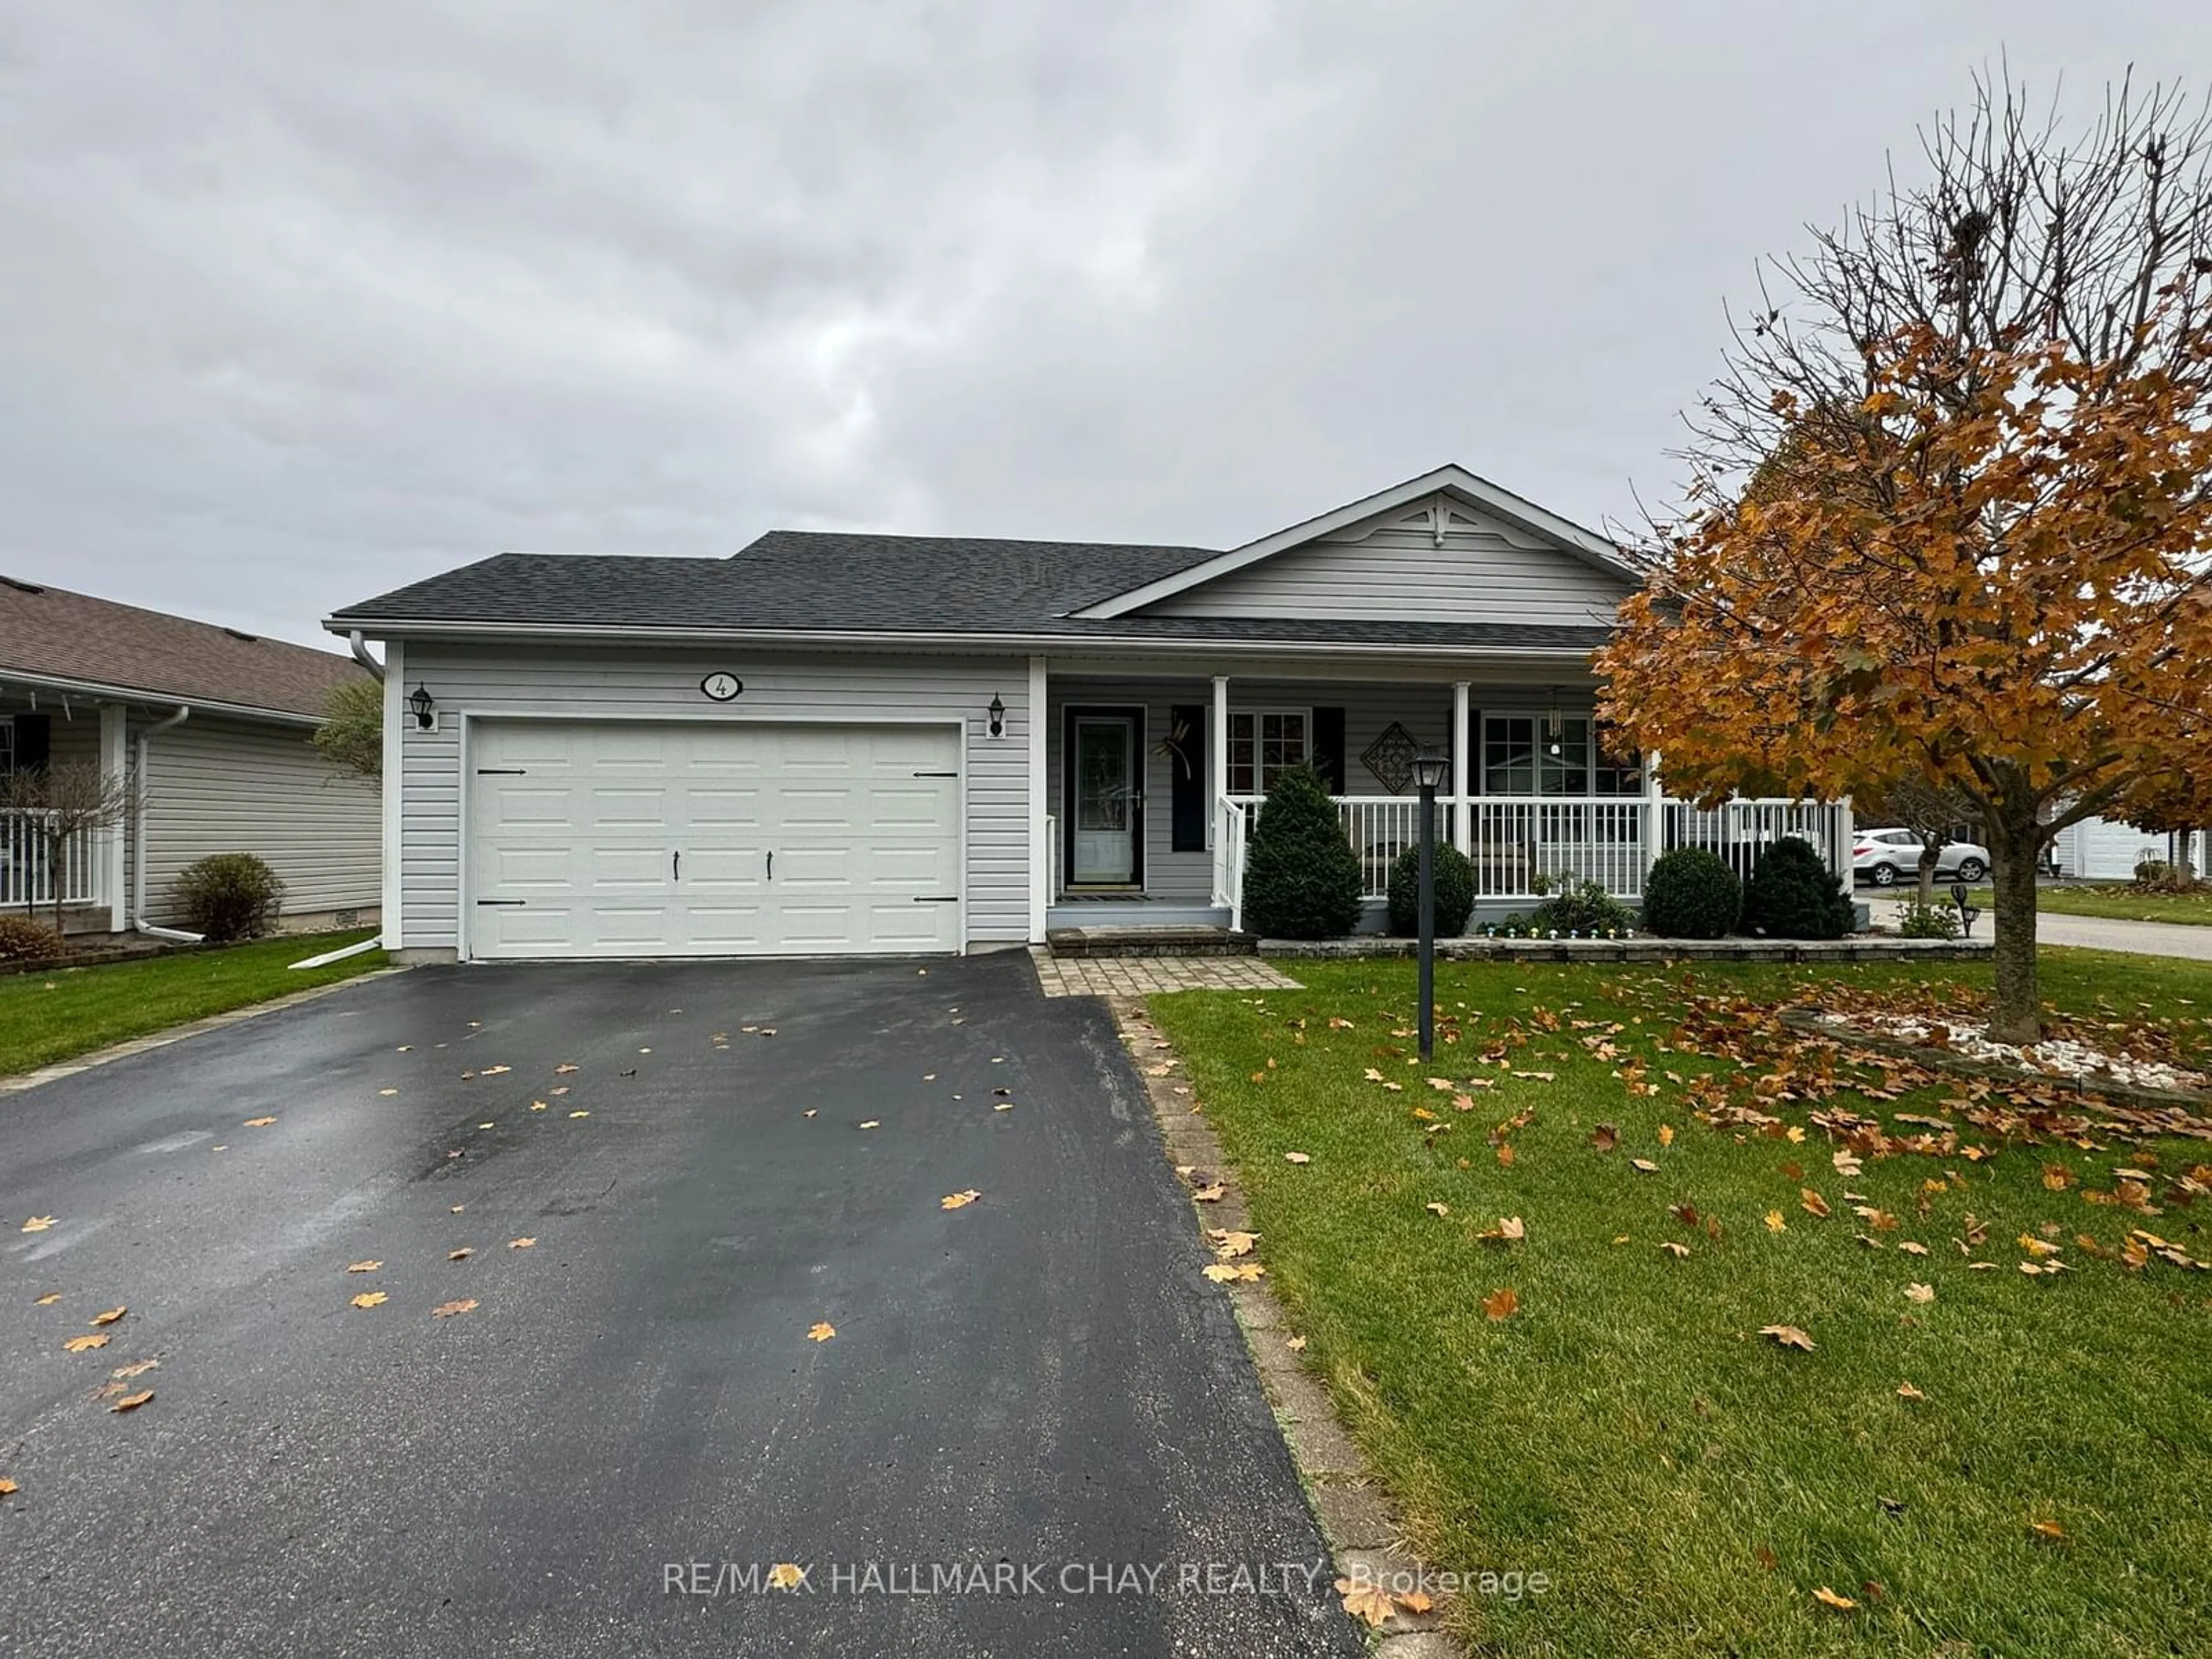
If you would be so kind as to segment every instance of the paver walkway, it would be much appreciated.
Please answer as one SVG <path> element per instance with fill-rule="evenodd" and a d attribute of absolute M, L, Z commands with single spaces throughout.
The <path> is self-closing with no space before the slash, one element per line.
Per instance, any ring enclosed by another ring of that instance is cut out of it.
<path fill-rule="evenodd" d="M 1299 983 L 1255 957 L 1057 957 L 1045 946 L 1031 946 L 1030 952 L 1045 996 L 1141 996 L 1191 989 L 1301 989 Z"/>

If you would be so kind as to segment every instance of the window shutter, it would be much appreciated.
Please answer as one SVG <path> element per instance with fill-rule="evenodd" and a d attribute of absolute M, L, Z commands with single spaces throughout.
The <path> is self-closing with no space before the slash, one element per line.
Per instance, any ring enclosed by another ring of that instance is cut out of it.
<path fill-rule="evenodd" d="M 1182 733 L 1176 753 L 1169 759 L 1171 785 L 1171 849 L 1176 853 L 1206 851 L 1208 809 L 1206 799 L 1210 763 L 1206 748 L 1210 711 L 1206 705 L 1172 705 L 1170 710 L 1170 731 Z"/>
<path fill-rule="evenodd" d="M 1316 708 L 1313 710 L 1314 736 L 1313 760 L 1333 796 L 1346 794 L 1346 710 L 1341 708 Z"/>
<path fill-rule="evenodd" d="M 49 765 L 51 755 L 51 716 L 42 714 L 23 714 L 14 716 L 14 764 L 16 770 L 26 771 L 45 769 Z"/>

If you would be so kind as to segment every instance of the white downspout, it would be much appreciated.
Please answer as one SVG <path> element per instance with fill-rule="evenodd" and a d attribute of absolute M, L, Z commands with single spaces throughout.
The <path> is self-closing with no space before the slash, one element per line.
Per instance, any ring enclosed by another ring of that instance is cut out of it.
<path fill-rule="evenodd" d="M 351 653 L 357 662 L 380 683 L 386 679 L 386 670 L 367 649 L 362 631 L 356 629 L 349 632 L 349 642 Z"/>
<path fill-rule="evenodd" d="M 146 920 L 146 872 L 149 860 L 146 835 L 146 781 L 149 775 L 150 741 L 155 734 L 183 723 L 190 716 L 190 706 L 180 705 L 172 715 L 142 730 L 136 739 L 137 793 L 133 829 L 132 919 L 136 932 L 176 943 L 203 943 L 204 935 L 153 925 Z"/>

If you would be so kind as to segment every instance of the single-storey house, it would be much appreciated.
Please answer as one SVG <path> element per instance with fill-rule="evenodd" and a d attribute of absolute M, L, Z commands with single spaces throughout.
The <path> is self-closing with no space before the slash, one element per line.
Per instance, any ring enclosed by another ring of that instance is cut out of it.
<path fill-rule="evenodd" d="M 726 559 L 502 554 L 343 609 L 325 626 L 386 649 L 385 940 L 405 959 L 945 952 L 1039 942 L 1059 926 L 1238 923 L 1245 843 L 1256 805 L 1283 768 L 1311 762 L 1328 780 L 1378 911 L 1391 860 L 1418 835 L 1411 761 L 1426 748 L 1450 756 L 1441 830 L 1474 860 L 1483 918 L 1531 908 L 1541 878 L 1590 877 L 1632 900 L 1657 849 L 1691 840 L 1723 848 L 1802 833 L 1849 869 L 1848 808 L 1743 801 L 1707 813 L 1664 798 L 1645 757 L 1608 753 L 1594 724 L 1590 658 L 1638 578 L 1607 540 L 1456 466 L 1443 467 L 1229 550 L 773 531 Z"/>
<path fill-rule="evenodd" d="M 291 928 L 374 921 L 381 892 L 380 795 L 374 781 L 335 772 L 311 742 L 333 687 L 366 673 L 347 657 L 25 580 L 0 577 L 0 775 L 97 764 L 110 776 L 137 780 L 134 809 L 120 825 L 81 830 L 54 860 L 42 816 L 33 810 L 0 811 L 0 910 L 51 917 L 58 896 L 65 932 L 118 933 L 180 922 L 169 888 L 179 869 L 206 854 L 246 851 L 264 858 L 287 884 L 282 922 Z"/>

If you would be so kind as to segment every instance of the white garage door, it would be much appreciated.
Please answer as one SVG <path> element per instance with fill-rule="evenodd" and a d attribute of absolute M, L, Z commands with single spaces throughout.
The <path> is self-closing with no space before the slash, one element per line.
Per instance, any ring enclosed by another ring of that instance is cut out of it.
<path fill-rule="evenodd" d="M 485 721 L 471 727 L 466 908 L 471 957 L 515 957 L 952 952 L 961 946 L 958 732 L 951 726 Z"/>
<path fill-rule="evenodd" d="M 2146 853 L 2156 857 L 2164 857 L 2164 837 L 2145 834 L 2127 824 L 2092 817 L 2073 827 L 2075 851 L 2075 866 L 2066 873 L 2101 880 L 2130 880 L 2138 858 Z"/>

